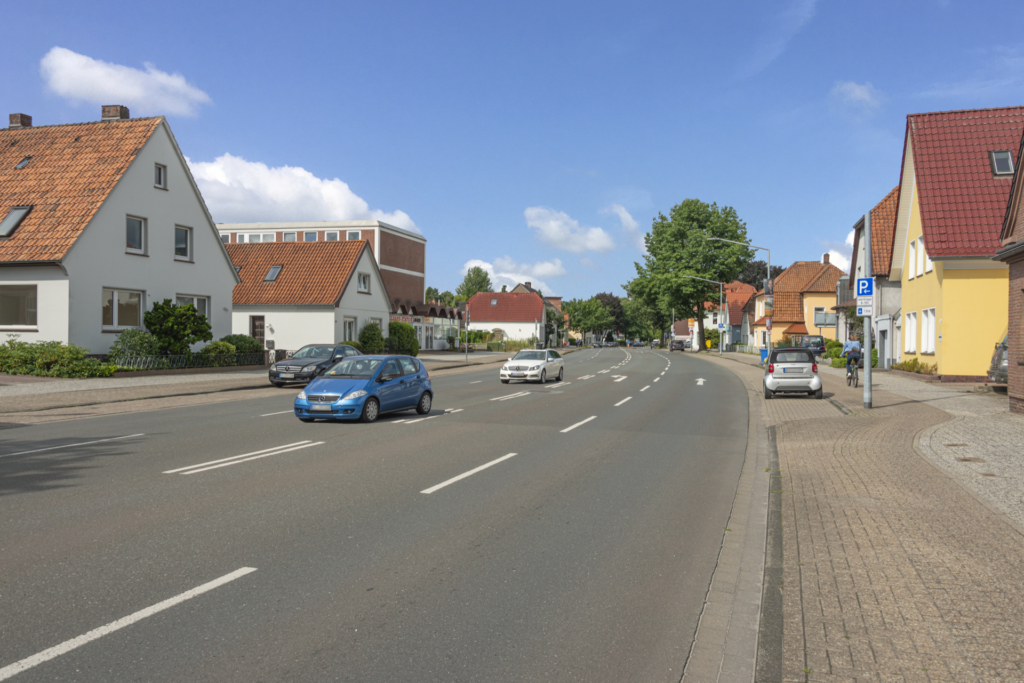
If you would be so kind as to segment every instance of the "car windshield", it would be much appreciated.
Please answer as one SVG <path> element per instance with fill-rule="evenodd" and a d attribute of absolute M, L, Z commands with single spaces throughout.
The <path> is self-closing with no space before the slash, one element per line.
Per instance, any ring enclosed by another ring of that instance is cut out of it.
<path fill-rule="evenodd" d="M 525 360 L 536 361 L 543 360 L 547 357 L 544 351 L 534 350 L 521 350 L 514 356 L 512 360 Z"/>
<path fill-rule="evenodd" d="M 820 346 L 824 344 L 823 337 L 815 337 L 806 337 L 802 340 L 801 345 L 803 347 Z"/>
<path fill-rule="evenodd" d="M 292 358 L 301 359 L 323 359 L 330 358 L 334 347 L 332 346 L 318 346 L 307 346 L 302 348 L 293 355 Z"/>
<path fill-rule="evenodd" d="M 813 363 L 813 359 L 808 352 L 798 351 L 787 351 L 783 352 L 777 352 L 773 359 L 773 363 Z"/>
<path fill-rule="evenodd" d="M 324 373 L 323 377 L 328 378 L 361 378 L 370 379 L 379 367 L 382 361 L 378 359 L 374 359 L 365 357 L 352 357 L 341 361 L 331 367 Z"/>

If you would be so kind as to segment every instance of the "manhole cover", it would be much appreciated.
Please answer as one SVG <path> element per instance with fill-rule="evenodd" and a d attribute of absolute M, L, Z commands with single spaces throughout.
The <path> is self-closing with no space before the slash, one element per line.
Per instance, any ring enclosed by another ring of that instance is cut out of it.
<path fill-rule="evenodd" d="M 975 457 L 956 457 L 955 460 L 959 462 L 969 462 L 980 463 L 985 462 L 983 459 Z"/>

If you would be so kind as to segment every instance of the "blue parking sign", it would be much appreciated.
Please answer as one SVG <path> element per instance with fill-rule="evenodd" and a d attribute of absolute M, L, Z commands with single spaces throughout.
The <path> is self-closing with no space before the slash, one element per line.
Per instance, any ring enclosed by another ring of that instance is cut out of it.
<path fill-rule="evenodd" d="M 856 296 L 860 297 L 863 296 L 873 296 L 873 278 L 858 278 L 856 281 Z"/>

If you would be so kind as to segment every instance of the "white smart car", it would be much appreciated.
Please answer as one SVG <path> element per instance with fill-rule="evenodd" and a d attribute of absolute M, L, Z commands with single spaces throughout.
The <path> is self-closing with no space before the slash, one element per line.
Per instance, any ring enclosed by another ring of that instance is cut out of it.
<path fill-rule="evenodd" d="M 559 353 L 550 349 L 529 350 L 524 349 L 508 360 L 500 369 L 500 378 L 502 383 L 508 383 L 512 380 L 534 381 L 543 383 L 550 379 L 557 381 L 562 381 L 564 374 L 564 362 Z"/>

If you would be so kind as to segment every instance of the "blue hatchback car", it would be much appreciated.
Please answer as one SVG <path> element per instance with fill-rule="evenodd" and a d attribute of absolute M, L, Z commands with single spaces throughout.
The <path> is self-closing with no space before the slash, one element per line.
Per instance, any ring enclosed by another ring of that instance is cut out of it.
<path fill-rule="evenodd" d="M 318 419 L 374 421 L 383 413 L 414 409 L 422 415 L 430 412 L 433 394 L 428 373 L 420 361 L 410 356 L 390 356 L 370 355 L 346 358 L 328 368 L 318 377 L 312 380 L 297 397 L 294 404 L 295 415 L 305 423 Z"/>

